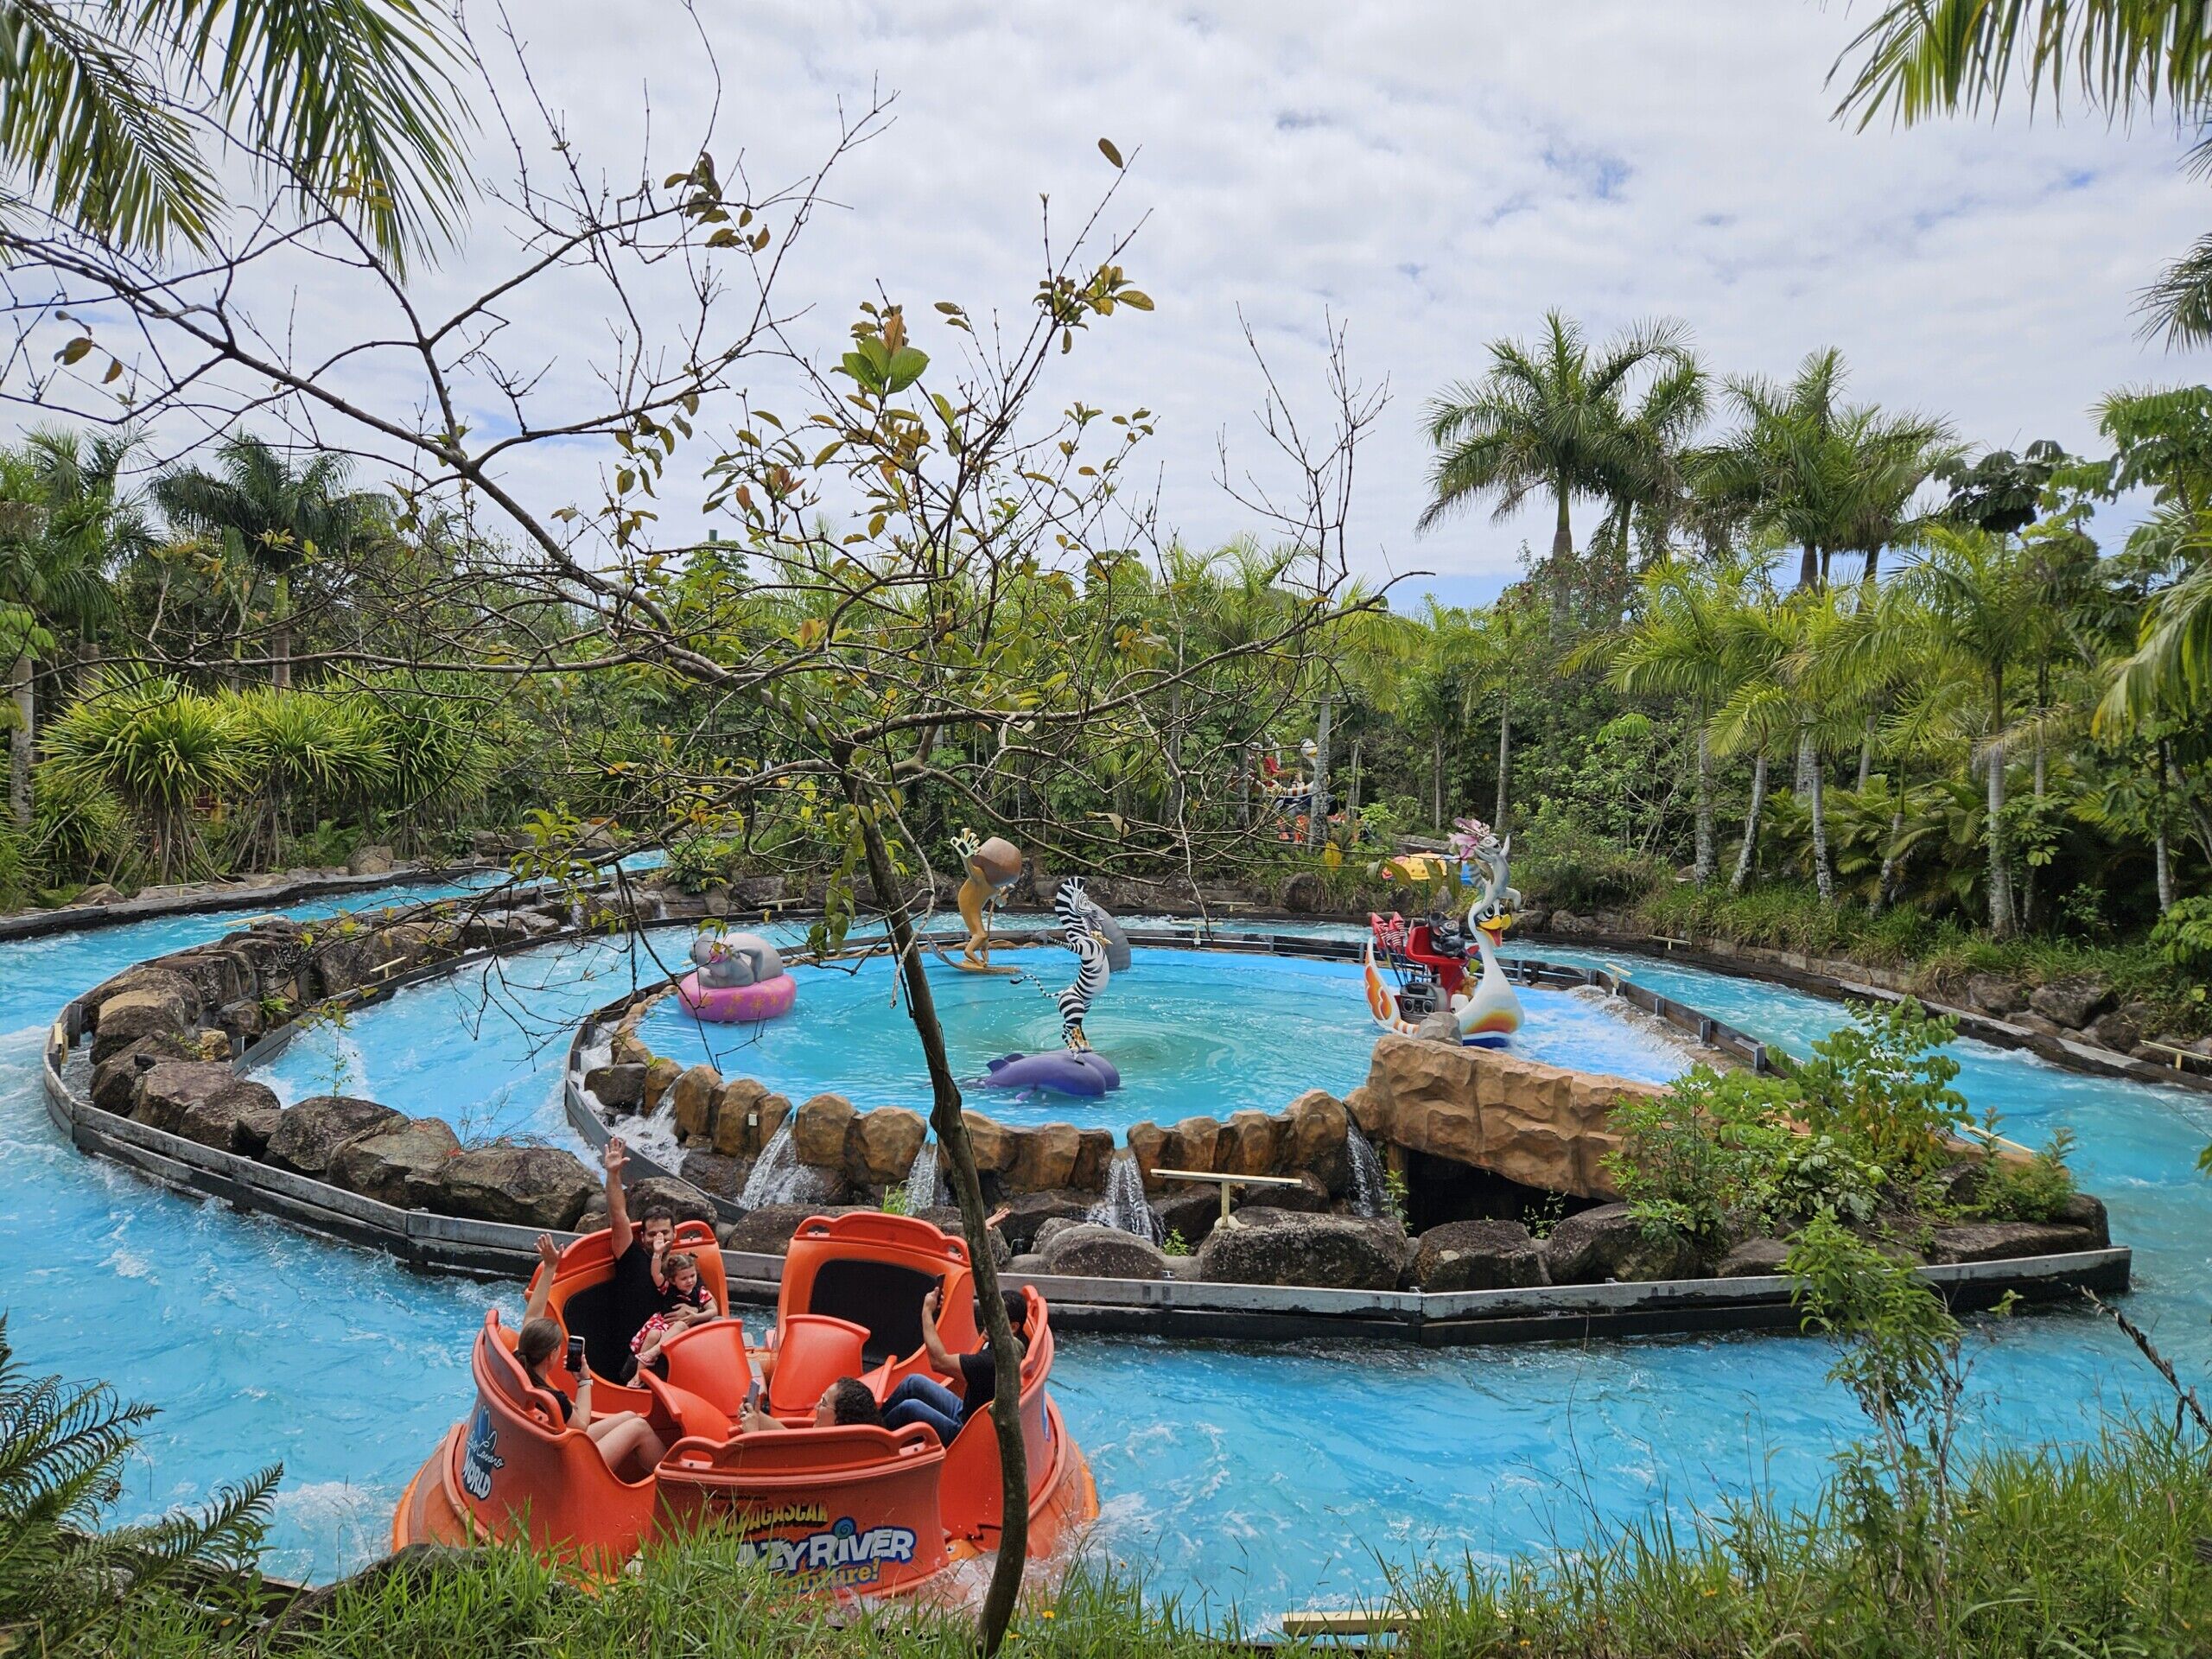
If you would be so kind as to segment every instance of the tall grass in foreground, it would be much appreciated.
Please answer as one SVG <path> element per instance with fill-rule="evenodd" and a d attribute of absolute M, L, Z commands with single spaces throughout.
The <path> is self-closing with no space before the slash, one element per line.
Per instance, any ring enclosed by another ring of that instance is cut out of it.
<path fill-rule="evenodd" d="M 1392 1599 L 1421 1616 L 1401 1649 L 1410 1656 L 1602 1656 L 1602 1659 L 1751 1655 L 1893 1656 L 1897 1659 L 2014 1659 L 2018 1655 L 2199 1655 L 2212 1651 L 2212 1571 L 2196 1554 L 2196 1540 L 2212 1536 L 2212 1493 L 2203 1448 L 2158 1427 L 2116 1424 L 2100 1445 L 2068 1452 L 1996 1451 L 1967 1467 L 1945 1538 L 1947 1594 L 1933 1605 L 1902 1592 L 1885 1553 L 1863 1545 L 1834 1494 L 1804 1512 L 1751 1502 L 1700 1530 L 1652 1521 L 1576 1553 L 1501 1570 L 1435 1564 L 1406 1576 Z M 838 1659 L 951 1659 L 973 1651 L 969 1622 L 899 1615 L 836 1624 L 828 1609 L 779 1595 L 743 1565 L 728 1537 L 706 1537 L 654 1552 L 638 1573 L 588 1596 L 518 1552 L 486 1551 L 335 1602 L 327 1622 L 270 1645 L 315 1659 L 496 1659 L 541 1654 L 592 1659 L 807 1655 Z M 1019 1615 L 1007 1651 L 1042 1659 L 1204 1654 L 1230 1645 L 1169 1608 L 1148 1607 L 1131 1581 L 1077 1576 Z M 144 1606 L 105 1650 L 169 1659 L 251 1651 L 251 1634 L 171 1604 Z"/>

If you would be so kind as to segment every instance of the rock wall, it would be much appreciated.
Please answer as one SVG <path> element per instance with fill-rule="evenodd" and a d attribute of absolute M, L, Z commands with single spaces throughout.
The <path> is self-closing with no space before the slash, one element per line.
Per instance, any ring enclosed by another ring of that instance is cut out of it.
<path fill-rule="evenodd" d="M 1664 1088 L 1613 1077 L 1579 1072 L 1487 1049 L 1464 1047 L 1392 1033 L 1382 1036 L 1375 1047 L 1367 1083 L 1354 1090 L 1345 1103 L 1370 1139 L 1482 1169 L 1529 1187 L 1595 1199 L 1616 1196 L 1601 1160 L 1620 1143 L 1608 1125 L 1612 1108 L 1623 1096 L 1662 1095 Z"/>
<path fill-rule="evenodd" d="M 404 1209 L 560 1230 L 572 1228 L 601 1189 L 601 1178 L 570 1152 L 542 1146 L 464 1147 L 450 1126 L 435 1117 L 413 1119 L 370 1100 L 321 1096 L 283 1108 L 269 1088 L 238 1075 L 230 1057 L 267 1031 L 324 1001 L 483 948 L 546 938 L 569 925 L 564 906 L 508 905 L 471 909 L 448 900 L 305 924 L 276 919 L 125 969 L 80 998 L 92 1063 L 89 1096 L 99 1109 Z"/>

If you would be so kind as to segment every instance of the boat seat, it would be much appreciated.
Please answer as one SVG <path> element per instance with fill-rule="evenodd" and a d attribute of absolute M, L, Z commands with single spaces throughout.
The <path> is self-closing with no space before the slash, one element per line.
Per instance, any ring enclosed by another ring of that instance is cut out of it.
<path fill-rule="evenodd" d="M 734 1428 L 730 1415 L 706 1398 L 679 1385 L 664 1380 L 649 1370 L 640 1370 L 639 1379 L 653 1406 L 645 1414 L 667 1442 L 696 1436 L 718 1440 L 728 1439 Z"/>
<path fill-rule="evenodd" d="M 741 1321 L 734 1319 L 718 1319 L 692 1326 L 664 1340 L 660 1351 L 669 1368 L 666 1381 L 714 1406 L 732 1421 L 739 1415 L 753 1384 L 753 1371 Z"/>
<path fill-rule="evenodd" d="M 555 1394 L 535 1384 L 511 1347 L 512 1337 L 504 1327 L 490 1326 L 480 1345 L 483 1354 L 486 1379 L 512 1407 L 532 1414 L 556 1433 L 565 1428 L 567 1422 Z"/>
<path fill-rule="evenodd" d="M 929 1290 L 943 1288 L 943 1276 L 900 1263 L 861 1258 L 826 1260 L 816 1271 L 808 1300 L 808 1312 L 851 1321 L 865 1330 L 864 1358 L 871 1365 L 911 1355 L 922 1348 L 920 1304 Z"/>
<path fill-rule="evenodd" d="M 840 1377 L 860 1376 L 865 1368 L 864 1349 L 868 1335 L 868 1328 L 849 1320 L 820 1314 L 792 1314 L 785 1319 L 769 1394 L 769 1413 L 778 1416 L 810 1414 L 824 1391 Z"/>

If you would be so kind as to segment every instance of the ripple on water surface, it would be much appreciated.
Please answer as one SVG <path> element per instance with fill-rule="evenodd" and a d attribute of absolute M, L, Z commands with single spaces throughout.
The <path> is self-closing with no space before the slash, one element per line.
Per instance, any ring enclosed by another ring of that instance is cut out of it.
<path fill-rule="evenodd" d="M 1822 1380 L 1829 1354 L 1821 1344 L 1778 1338 L 1674 1339 L 1445 1352 L 1319 1345 L 1286 1352 L 1065 1338 L 1054 1384 L 1071 1430 L 1091 1454 L 1106 1506 L 1100 1547 L 1147 1573 L 1156 1590 L 1260 1615 L 1378 1592 L 1383 1570 L 1429 1553 L 1494 1560 L 1662 1507 L 1681 1516 L 1768 1480 L 1784 1498 L 1810 1493 L 1836 1440 L 1858 1428 L 1849 1402 Z M 47 1124 L 36 1092 L 37 1034 L 67 996 L 143 955 L 226 931 L 234 917 L 164 938 L 128 928 L 44 942 L 35 963 L 0 945 L 0 1006 L 14 1010 L 17 1033 L 0 1046 L 0 1278 L 17 1351 L 34 1370 L 99 1377 L 163 1408 L 131 1472 L 126 1510 L 153 1513 L 280 1457 L 288 1472 L 275 1522 L 278 1570 L 332 1573 L 376 1549 L 401 1485 L 464 1405 L 467 1339 L 494 1298 L 516 1309 L 518 1292 L 414 1277 L 385 1261 L 168 1196 L 70 1150 Z M 2027 1058 L 1961 1043 L 1965 1090 L 2031 1141 L 2062 1123 L 2076 1130 L 2083 1181 L 2112 1203 L 2116 1232 L 2138 1248 L 2133 1309 L 2193 1379 L 2212 1375 L 2212 1228 L 2194 1155 L 2212 1133 L 2204 1097 L 2063 1072 Z M 1974 1432 L 2018 1440 L 2083 1435 L 2102 1409 L 2159 1400 L 2160 1388 L 2095 1320 L 2049 1313 L 2000 1327 L 1975 1376 Z M 1660 964 L 1628 963 L 1640 980 L 1797 1050 L 1838 1020 L 1835 1005 L 1801 994 Z M 357 1015 L 349 1033 L 372 1078 L 422 1037 L 399 1002 Z M 1317 1013 L 1281 1043 L 1311 1062 L 1341 991 L 1309 987 Z M 417 1070 L 388 1074 L 439 1110 L 439 1071 L 458 1052 L 426 1050 Z M 486 1020 L 474 1042 L 505 1044 L 511 1026 Z M 580 1007 L 614 995 L 603 981 L 575 993 Z M 568 994 L 548 975 L 538 995 Z"/>

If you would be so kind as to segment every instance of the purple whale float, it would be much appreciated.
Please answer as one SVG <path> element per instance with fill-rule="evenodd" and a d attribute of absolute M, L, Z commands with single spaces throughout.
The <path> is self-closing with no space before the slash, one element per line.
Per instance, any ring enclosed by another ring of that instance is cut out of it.
<path fill-rule="evenodd" d="M 1033 1055 L 1013 1053 L 988 1061 L 986 1075 L 976 1082 L 979 1088 L 1012 1091 L 1039 1089 L 1080 1097 L 1097 1097 L 1122 1085 L 1117 1069 L 1103 1055 L 1089 1049 L 1071 1049 Z"/>

